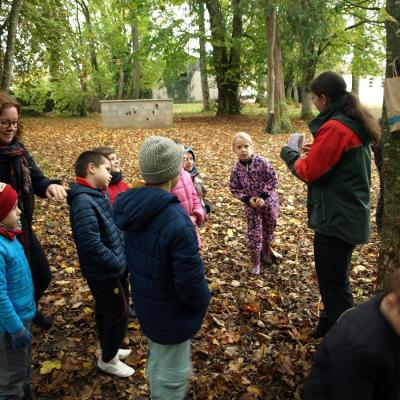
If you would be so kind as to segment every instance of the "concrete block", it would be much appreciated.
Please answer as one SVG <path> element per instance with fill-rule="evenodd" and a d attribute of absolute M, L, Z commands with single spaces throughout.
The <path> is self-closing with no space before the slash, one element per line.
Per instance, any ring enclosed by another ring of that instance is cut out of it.
<path fill-rule="evenodd" d="M 148 99 L 141 99 L 139 100 L 114 100 L 100 101 L 101 105 L 101 114 L 103 123 L 106 128 L 114 128 L 118 129 L 129 128 L 165 128 L 172 127 L 173 123 L 173 99 L 164 100 Z"/>

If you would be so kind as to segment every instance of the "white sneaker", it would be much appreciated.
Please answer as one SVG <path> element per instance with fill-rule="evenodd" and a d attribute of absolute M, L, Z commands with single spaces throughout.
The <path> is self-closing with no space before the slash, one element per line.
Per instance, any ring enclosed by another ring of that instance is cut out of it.
<path fill-rule="evenodd" d="M 117 353 L 117 355 L 120 360 L 124 360 L 128 358 L 132 351 L 133 350 L 127 349 L 119 349 Z"/>
<path fill-rule="evenodd" d="M 115 375 L 122 378 L 128 377 L 134 374 L 135 370 L 133 368 L 122 362 L 120 360 L 117 355 L 107 363 L 102 360 L 102 356 L 99 357 L 97 365 L 99 369 L 109 374 Z"/>

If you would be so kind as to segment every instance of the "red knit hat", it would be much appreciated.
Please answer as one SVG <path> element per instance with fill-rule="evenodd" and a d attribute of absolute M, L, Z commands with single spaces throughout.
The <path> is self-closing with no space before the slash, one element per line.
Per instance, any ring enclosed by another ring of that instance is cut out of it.
<path fill-rule="evenodd" d="M 10 212 L 14 206 L 18 199 L 18 195 L 16 191 L 8 184 L 1 182 L 0 183 L 0 222 L 2 222 L 7 216 Z"/>

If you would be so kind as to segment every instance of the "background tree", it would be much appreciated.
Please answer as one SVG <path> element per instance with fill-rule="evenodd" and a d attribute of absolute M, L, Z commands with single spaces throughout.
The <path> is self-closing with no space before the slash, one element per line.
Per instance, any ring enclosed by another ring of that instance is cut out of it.
<path fill-rule="evenodd" d="M 224 17 L 222 10 L 221 4 L 219 0 L 205 0 L 209 15 L 211 30 L 211 42 L 213 49 L 213 66 L 215 73 L 218 90 L 218 107 L 217 114 L 239 114 L 240 110 L 240 103 L 239 92 L 241 60 L 241 41 L 243 29 L 242 13 L 244 0 L 231 0 L 231 19 Z M 231 21 L 231 27 L 228 26 L 226 21 Z"/>
<path fill-rule="evenodd" d="M 284 79 L 279 31 L 277 27 L 277 10 L 275 4 L 269 0 L 264 0 L 265 29 L 268 46 L 268 97 L 267 104 L 268 106 L 266 128 L 266 132 L 273 133 L 281 133 L 291 131 L 291 126 L 285 96 Z"/>
<path fill-rule="evenodd" d="M 0 57 L 0 61 L 3 61 L 0 67 L 0 87 L 8 91 L 10 85 L 13 67 L 15 49 L 16 45 L 16 39 L 18 22 L 21 8 L 22 4 L 22 0 L 13 0 L 11 4 L 11 8 L 9 13 L 6 17 L 0 32 L 0 40 L 2 39 L 2 35 L 5 30 L 5 27 L 7 27 L 7 35 L 6 46 L 4 54 L 4 58 Z M 1 46 L 1 40 L 0 43 Z"/>
<path fill-rule="evenodd" d="M 381 146 L 382 146 L 383 165 L 382 172 L 383 178 L 385 183 L 384 188 L 384 202 L 383 225 L 381 235 L 381 245 L 378 263 L 378 275 L 377 282 L 379 288 L 382 284 L 384 279 L 392 272 L 400 268 L 400 205 L 399 201 L 400 191 L 400 133 L 390 133 L 388 128 L 385 104 L 383 106 L 383 124 L 384 128 Z M 394 66 L 400 75 L 400 8 L 397 0 L 387 0 L 386 8 L 387 14 L 385 23 L 386 29 L 386 78 L 394 77 Z M 395 67 L 394 60 L 397 60 Z"/>

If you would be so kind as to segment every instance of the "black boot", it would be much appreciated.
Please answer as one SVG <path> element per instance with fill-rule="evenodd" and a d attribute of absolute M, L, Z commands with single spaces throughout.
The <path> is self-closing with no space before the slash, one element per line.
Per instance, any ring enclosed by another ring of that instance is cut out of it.
<path fill-rule="evenodd" d="M 53 321 L 51 318 L 44 315 L 40 312 L 38 310 L 36 314 L 34 317 L 33 316 L 32 323 L 38 327 L 39 327 L 44 330 L 49 330 L 53 325 Z"/>

